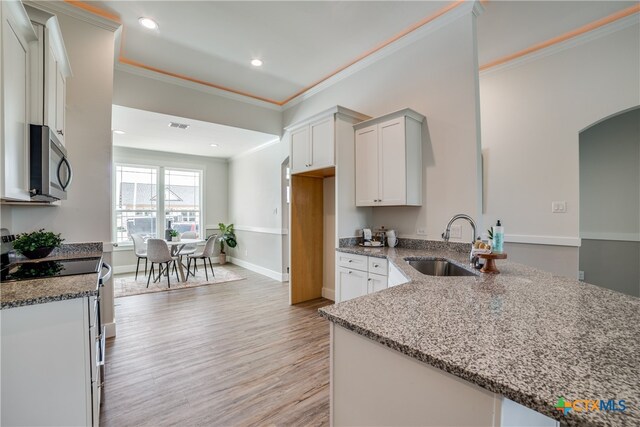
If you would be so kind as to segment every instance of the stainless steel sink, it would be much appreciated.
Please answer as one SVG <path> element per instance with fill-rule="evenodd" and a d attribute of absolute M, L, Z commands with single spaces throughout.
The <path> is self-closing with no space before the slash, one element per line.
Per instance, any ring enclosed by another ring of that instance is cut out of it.
<path fill-rule="evenodd" d="M 422 274 L 433 276 L 477 276 L 477 274 L 471 271 L 454 264 L 447 260 L 434 258 L 435 259 L 407 259 L 408 264 L 410 265 Z"/>

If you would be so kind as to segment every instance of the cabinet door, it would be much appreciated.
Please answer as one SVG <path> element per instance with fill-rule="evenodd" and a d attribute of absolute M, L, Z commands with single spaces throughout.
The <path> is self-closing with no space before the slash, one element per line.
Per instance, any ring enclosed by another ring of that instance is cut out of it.
<path fill-rule="evenodd" d="M 19 29 L 11 18 L 10 11 L 4 9 L 5 5 L 0 5 L 2 8 L 2 50 L 3 54 L 2 63 L 2 86 L 4 90 L 3 103 L 2 155 L 3 163 L 1 197 L 14 200 L 30 200 L 28 174 L 28 84 L 28 44 L 20 35 Z"/>
<path fill-rule="evenodd" d="M 292 173 L 297 173 L 306 171 L 309 169 L 310 161 L 310 149 L 309 126 L 304 127 L 291 132 L 291 161 Z"/>
<path fill-rule="evenodd" d="M 49 43 L 45 47 L 46 55 L 44 73 L 45 77 L 44 84 L 44 120 L 43 124 L 54 130 L 56 129 L 56 102 L 57 90 L 56 86 L 58 70 L 57 62 L 53 48 Z M 51 31 L 49 28 L 45 28 L 46 37 L 45 37 L 48 43 L 51 39 Z"/>
<path fill-rule="evenodd" d="M 338 267 L 337 302 L 341 302 L 364 295 L 368 294 L 368 278 L 366 272 Z"/>
<path fill-rule="evenodd" d="M 377 274 L 369 273 L 368 278 L 368 292 L 371 293 L 386 289 L 388 284 L 388 280 L 387 276 Z"/>
<path fill-rule="evenodd" d="M 56 87 L 55 110 L 55 128 L 58 139 L 64 144 L 65 118 L 66 85 L 66 82 L 58 63 L 56 63 Z"/>
<path fill-rule="evenodd" d="M 377 205 L 402 205 L 406 204 L 406 161 L 405 130 L 405 119 L 402 117 L 379 124 L 379 183 L 380 191 L 379 198 L 382 202 Z"/>
<path fill-rule="evenodd" d="M 377 204 L 378 196 L 378 187 L 379 183 L 378 176 L 378 133 L 377 126 L 373 125 L 356 131 L 355 141 L 356 169 L 356 206 L 373 206 Z"/>
<path fill-rule="evenodd" d="M 318 169 L 335 166 L 334 131 L 334 120 L 333 115 L 310 125 L 311 148 L 310 170 Z"/>

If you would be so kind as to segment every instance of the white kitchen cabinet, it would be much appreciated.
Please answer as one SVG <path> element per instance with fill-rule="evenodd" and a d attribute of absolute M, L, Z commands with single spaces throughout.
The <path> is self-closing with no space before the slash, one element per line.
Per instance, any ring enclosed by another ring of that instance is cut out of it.
<path fill-rule="evenodd" d="M 96 296 L 1 309 L 0 311 L 1 353 L 1 385 L 2 391 L 0 425 L 99 425 L 99 415 L 101 384 L 101 374 L 98 364 L 101 336 L 95 332 L 97 327 Z"/>
<path fill-rule="evenodd" d="M 291 132 L 291 167 L 292 173 L 299 171 L 306 171 L 309 163 L 309 159 L 311 155 L 310 151 L 309 136 L 309 127 L 306 126 Z"/>
<path fill-rule="evenodd" d="M 341 267 L 337 268 L 338 281 L 339 285 L 337 295 L 337 302 L 346 301 L 367 294 L 369 285 L 367 272 Z"/>
<path fill-rule="evenodd" d="M 407 109 L 355 124 L 356 174 L 356 206 L 420 206 L 422 202 L 422 136 L 421 127 L 425 117 L 410 109 Z"/>
<path fill-rule="evenodd" d="M 388 280 L 387 276 L 372 273 L 368 273 L 368 293 L 377 292 L 388 288 Z"/>
<path fill-rule="evenodd" d="M 0 6 L 1 36 L 0 74 L 2 101 L 0 105 L 0 131 L 1 137 L 0 148 L 1 162 L 3 171 L 0 178 L 0 198 L 8 200 L 30 201 L 29 184 L 29 115 L 30 69 L 29 56 L 32 45 L 36 40 L 36 35 L 23 6 L 20 1 L 1 1 Z"/>
<path fill-rule="evenodd" d="M 310 172 L 335 167 L 336 163 L 335 149 L 336 141 L 336 121 L 342 120 L 352 124 L 369 117 L 338 106 L 287 127 L 286 131 L 290 132 L 292 174 Z"/>
<path fill-rule="evenodd" d="M 388 262 L 386 259 L 362 255 L 339 252 L 336 255 L 336 302 L 340 302 L 382 290 L 388 288 L 388 281 L 387 270 Z"/>
<path fill-rule="evenodd" d="M 305 125 L 298 129 L 292 131 L 292 144 L 291 148 L 292 156 L 292 173 L 306 172 L 335 166 L 335 151 L 334 116 L 331 115 Z"/>
<path fill-rule="evenodd" d="M 31 56 L 32 70 L 31 120 L 32 124 L 45 125 L 52 129 L 61 143 L 65 143 L 66 121 L 66 86 L 67 80 L 71 75 L 71 70 L 62 35 L 57 18 L 53 15 L 35 8 L 27 6 L 27 11 L 31 19 L 38 37 L 37 47 Z"/>

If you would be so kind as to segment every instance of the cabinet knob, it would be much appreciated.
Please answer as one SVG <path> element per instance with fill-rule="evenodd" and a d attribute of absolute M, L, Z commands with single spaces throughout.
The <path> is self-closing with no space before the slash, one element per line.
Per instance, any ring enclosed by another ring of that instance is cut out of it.
<path fill-rule="evenodd" d="M 350 263 L 354 260 L 351 259 L 349 259 L 348 262 Z"/>
<path fill-rule="evenodd" d="M 348 274 L 352 274 L 352 271 L 350 270 L 349 269 Z"/>
<path fill-rule="evenodd" d="M 58 130 L 55 132 L 59 135 L 64 135 L 64 132 L 62 130 Z"/>
<path fill-rule="evenodd" d="M 378 268 L 380 266 L 378 264 L 374 264 L 374 268 Z"/>
<path fill-rule="evenodd" d="M 373 280 L 370 278 L 368 278 L 369 283 L 371 281 Z"/>

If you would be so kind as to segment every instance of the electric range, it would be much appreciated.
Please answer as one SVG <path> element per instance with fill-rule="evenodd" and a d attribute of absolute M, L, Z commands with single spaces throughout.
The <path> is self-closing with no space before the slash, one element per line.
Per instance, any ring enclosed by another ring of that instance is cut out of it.
<path fill-rule="evenodd" d="M 3 282 L 55 277 L 77 275 L 95 273 L 99 273 L 102 267 L 102 261 L 101 257 L 90 257 L 92 258 L 66 259 L 53 261 L 49 260 L 37 261 L 29 261 L 13 264 L 0 270 L 0 280 Z"/>

